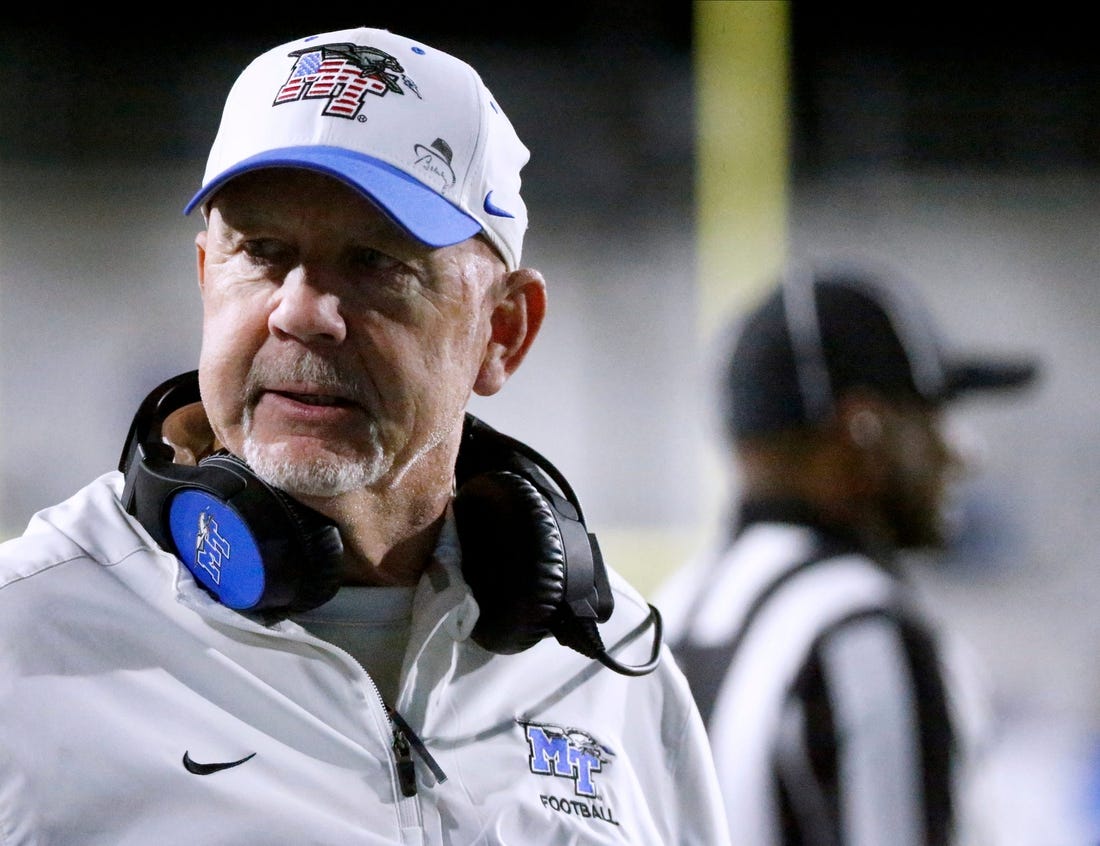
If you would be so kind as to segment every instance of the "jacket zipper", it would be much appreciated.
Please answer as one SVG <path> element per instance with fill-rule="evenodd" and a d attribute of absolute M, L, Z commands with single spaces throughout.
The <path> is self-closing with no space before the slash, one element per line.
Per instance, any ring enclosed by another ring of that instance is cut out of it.
<path fill-rule="evenodd" d="M 413 749 L 429 768 L 439 783 L 447 781 L 447 776 L 423 743 L 399 713 L 385 702 L 377 685 L 357 660 L 346 651 L 332 643 L 315 638 L 322 641 L 327 648 L 342 655 L 362 670 L 369 685 L 387 717 L 391 729 L 395 771 L 403 798 L 413 798 L 417 793 L 415 763 L 411 753 Z"/>
<path fill-rule="evenodd" d="M 439 784 L 446 781 L 448 777 L 423 743 L 408 724 L 395 709 L 390 708 L 383 703 L 390 720 L 393 733 L 393 748 L 395 755 L 397 776 L 404 796 L 409 797 L 416 795 L 416 777 L 414 761 L 411 752 L 415 749 L 416 753 L 429 768 Z"/>
<path fill-rule="evenodd" d="M 393 725 L 393 748 L 396 760 L 396 771 L 401 790 L 403 796 L 408 797 L 415 796 L 417 792 L 415 766 L 411 756 L 410 745 L 402 730 Z"/>
<path fill-rule="evenodd" d="M 408 735 L 415 737 L 407 723 L 384 700 L 377 686 L 367 674 L 367 677 L 384 712 L 387 716 L 392 736 L 391 746 L 394 756 L 395 773 L 403 796 L 408 799 L 417 795 L 415 764 L 411 754 L 411 746 Z M 418 744 L 418 751 L 423 748 L 422 744 Z"/>

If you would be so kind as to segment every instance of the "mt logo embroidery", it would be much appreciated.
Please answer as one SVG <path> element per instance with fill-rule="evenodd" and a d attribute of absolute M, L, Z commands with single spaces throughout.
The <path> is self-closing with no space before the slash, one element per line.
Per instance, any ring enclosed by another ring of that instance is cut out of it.
<path fill-rule="evenodd" d="M 289 77 L 276 94 L 273 105 L 308 99 L 321 99 L 327 101 L 322 111 L 323 115 L 353 120 L 358 116 L 365 102 L 365 94 L 383 96 L 388 93 L 404 95 L 403 86 L 419 96 L 416 86 L 404 73 L 404 68 L 394 57 L 378 49 L 349 43 L 333 43 L 296 50 L 288 55 L 296 60 Z"/>
<path fill-rule="evenodd" d="M 551 793 L 555 785 L 550 785 L 548 791 L 538 796 L 542 806 L 558 815 L 598 821 L 615 826 L 620 825 L 609 805 L 597 798 L 598 792 L 594 779 L 614 757 L 614 752 L 583 730 L 517 720 L 524 731 L 529 753 L 528 760 L 530 772 L 539 775 L 564 779 L 572 783 L 572 796 L 558 796 Z"/>
<path fill-rule="evenodd" d="M 215 584 L 220 584 L 222 567 L 229 558 L 230 554 L 230 544 L 218 531 L 218 524 L 209 511 L 205 510 L 199 514 L 195 550 L 195 563 L 209 574 Z"/>
<path fill-rule="evenodd" d="M 583 730 L 543 724 L 520 722 L 524 729 L 529 749 L 529 768 L 532 773 L 563 778 L 572 781 L 575 795 L 593 797 L 598 795 L 593 775 L 602 771 L 605 763 L 609 763 L 614 753 Z"/>

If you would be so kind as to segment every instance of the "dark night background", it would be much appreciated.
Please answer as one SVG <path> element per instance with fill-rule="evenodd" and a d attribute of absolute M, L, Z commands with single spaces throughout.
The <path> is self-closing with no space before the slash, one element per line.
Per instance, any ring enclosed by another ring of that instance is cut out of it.
<path fill-rule="evenodd" d="M 166 14 L 147 20 L 102 9 L 93 15 L 14 12 L 0 26 L 0 64 L 6 92 L 0 99 L 0 159 L 80 162 L 203 156 L 213 128 L 204 117 L 217 109 L 243 58 L 307 31 L 369 22 L 475 55 L 495 50 L 519 58 L 527 51 L 557 53 L 563 64 L 590 65 L 592 74 L 600 73 L 599 53 L 635 47 L 688 55 L 692 40 L 692 3 L 666 0 L 593 0 L 589 2 L 524 3 L 522 16 L 513 4 L 487 3 L 404 5 L 325 4 L 325 14 Z M 978 10 L 962 3 L 879 4 L 792 1 L 791 5 L 793 164 L 796 176 L 812 175 L 825 168 L 902 162 L 906 167 L 988 168 L 1003 171 L 1041 167 L 1095 167 L 1100 159 L 1100 57 L 1086 13 L 1078 5 L 1048 4 Z"/>

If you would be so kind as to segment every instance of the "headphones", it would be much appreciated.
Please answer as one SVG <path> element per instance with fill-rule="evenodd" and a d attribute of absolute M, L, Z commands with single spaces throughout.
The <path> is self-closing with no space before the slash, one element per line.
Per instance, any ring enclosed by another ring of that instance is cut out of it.
<path fill-rule="evenodd" d="M 658 609 L 649 605 L 654 637 L 650 660 L 637 666 L 619 664 L 605 650 L 596 624 L 608 621 L 615 605 L 596 535 L 588 532 L 578 498 L 560 472 L 536 451 L 466 413 L 455 472 L 456 490 L 453 508 L 462 554 L 462 571 L 482 611 L 470 637 L 483 648 L 501 655 L 522 652 L 552 634 L 559 642 L 623 675 L 639 676 L 653 671 L 658 664 L 663 627 Z M 176 463 L 175 450 L 164 438 L 164 423 L 173 413 L 201 403 L 197 370 L 166 380 L 145 398 L 133 419 L 118 467 L 125 479 L 122 503 L 161 547 L 177 555 L 202 587 L 230 608 L 279 618 L 318 606 L 334 596 L 340 585 L 343 545 L 336 523 L 257 477 L 242 459 L 221 450 L 190 464 Z"/>

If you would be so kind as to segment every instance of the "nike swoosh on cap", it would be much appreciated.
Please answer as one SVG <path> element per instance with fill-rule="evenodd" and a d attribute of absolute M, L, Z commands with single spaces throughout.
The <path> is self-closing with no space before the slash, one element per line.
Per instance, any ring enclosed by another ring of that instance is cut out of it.
<path fill-rule="evenodd" d="M 501 217 L 514 218 L 513 214 L 495 205 L 492 201 L 492 190 L 485 197 L 483 205 L 486 212 L 492 215 Z"/>
<path fill-rule="evenodd" d="M 212 763 L 199 763 L 190 758 L 189 751 L 185 751 L 182 760 L 183 766 L 191 773 L 198 775 L 207 775 L 238 766 L 248 761 L 257 754 L 254 752 L 236 761 Z"/>

